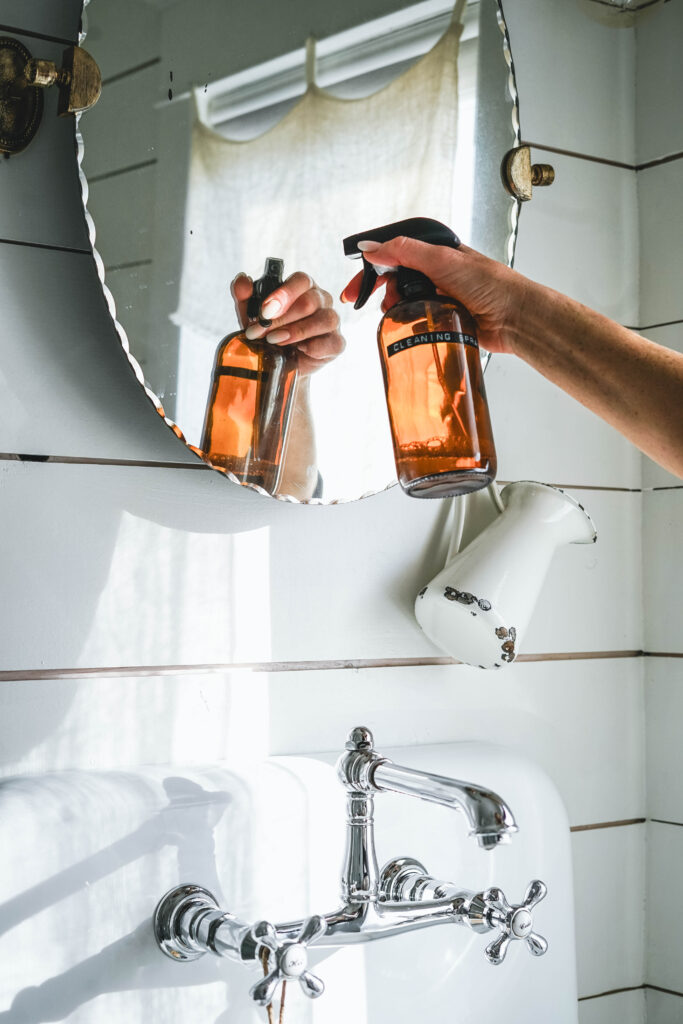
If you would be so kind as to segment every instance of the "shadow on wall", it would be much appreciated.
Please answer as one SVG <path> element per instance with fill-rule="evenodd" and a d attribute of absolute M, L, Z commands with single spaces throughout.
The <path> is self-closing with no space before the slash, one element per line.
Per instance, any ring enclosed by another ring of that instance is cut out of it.
<path fill-rule="evenodd" d="M 116 880 L 121 899 L 137 904 L 127 869 L 153 854 L 156 870 L 148 872 L 147 912 L 143 923 L 93 954 L 37 985 L 24 986 L 18 993 L 8 993 L 12 1002 L 0 1015 L 2 1024 L 35 1024 L 66 1019 L 104 993 L 155 990 L 151 1007 L 140 1006 L 141 1020 L 160 1014 L 169 1019 L 179 988 L 220 985 L 220 996 L 212 988 L 209 1001 L 197 997 L 197 1018 L 222 1022 L 246 1019 L 253 1008 L 242 968 L 209 957 L 180 969 L 161 955 L 152 934 L 151 919 L 166 876 L 174 883 L 198 877 L 221 899 L 222 888 L 216 864 L 215 829 L 222 823 L 231 827 L 231 879 L 221 875 L 233 893 L 250 890 L 247 823 L 249 810 L 243 784 L 235 777 L 221 773 L 222 789 L 209 789 L 186 778 L 163 778 L 162 785 L 167 803 L 126 835 L 0 904 L 1 943 L 10 942 L 14 976 L 23 979 L 55 961 L 54 950 L 41 957 L 41 940 L 79 949 L 77 934 L 80 929 L 83 948 L 106 931 L 107 914 L 100 900 L 97 915 L 92 911 L 98 883 Z M 45 813 L 78 820 L 90 803 L 106 811 L 107 802 L 126 800 L 137 810 L 152 803 L 158 796 L 138 778 L 113 773 L 89 782 L 83 776 L 45 777 L 34 784 L 31 780 L 11 780 L 0 787 L 0 801 L 10 812 L 32 795 L 43 808 L 33 807 L 36 828 Z M 84 846 L 82 823 L 78 838 L 69 842 L 69 830 L 58 831 L 63 849 L 55 852 L 57 861 L 69 860 L 69 846 Z M 6 885 L 22 869 L 7 850 L 4 877 Z M 119 905 L 109 907 L 117 931 L 123 914 Z M 227 1007 L 217 1018 L 204 1015 L 218 1004 Z M 122 809 L 110 805 L 109 812 L 120 821 Z M 87 1019 L 101 1019 L 95 1009 Z"/>

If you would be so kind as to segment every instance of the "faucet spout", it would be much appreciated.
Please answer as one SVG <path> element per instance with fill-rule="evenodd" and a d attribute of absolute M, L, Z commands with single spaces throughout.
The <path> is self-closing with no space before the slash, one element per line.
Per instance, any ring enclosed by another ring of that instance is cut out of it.
<path fill-rule="evenodd" d="M 500 844 L 510 842 L 510 836 L 518 831 L 512 811 L 504 800 L 494 792 L 471 783 L 403 767 L 384 758 L 376 767 L 373 773 L 373 781 L 377 790 L 404 794 L 460 810 L 465 814 L 470 827 L 470 835 L 474 836 L 482 848 L 490 850 Z"/>
<path fill-rule="evenodd" d="M 470 827 L 470 835 L 474 836 L 482 848 L 491 850 L 500 844 L 509 842 L 510 836 L 519 830 L 509 806 L 497 793 L 472 783 L 403 767 L 380 755 L 374 749 L 372 733 L 364 727 L 358 727 L 351 732 L 344 753 L 338 763 L 338 775 L 350 798 L 386 791 L 407 795 L 460 810 L 465 814 Z"/>

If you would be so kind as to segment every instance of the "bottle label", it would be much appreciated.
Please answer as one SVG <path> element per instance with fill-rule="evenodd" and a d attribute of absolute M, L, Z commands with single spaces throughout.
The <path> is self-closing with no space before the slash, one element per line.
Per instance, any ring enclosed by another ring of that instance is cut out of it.
<path fill-rule="evenodd" d="M 229 376 L 256 381 L 262 380 L 267 381 L 270 375 L 268 371 L 259 371 L 247 368 L 235 367 L 219 367 L 215 369 L 215 376 Z"/>
<path fill-rule="evenodd" d="M 478 349 L 477 338 L 471 335 L 453 331 L 435 331 L 407 336 L 387 346 L 387 356 L 391 357 L 402 351 L 419 345 L 443 343 L 454 343 L 464 344 Z"/>

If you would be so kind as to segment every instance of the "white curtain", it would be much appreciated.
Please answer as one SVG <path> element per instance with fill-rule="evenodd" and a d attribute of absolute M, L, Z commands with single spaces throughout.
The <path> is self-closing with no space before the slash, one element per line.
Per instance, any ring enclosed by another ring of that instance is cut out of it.
<path fill-rule="evenodd" d="M 237 326 L 228 284 L 240 269 L 259 277 L 267 255 L 284 258 L 286 275 L 302 268 L 335 297 L 360 265 L 343 257 L 342 239 L 347 235 L 411 216 L 432 216 L 467 234 L 471 199 L 454 169 L 457 163 L 458 55 L 463 0 L 458 0 L 449 30 L 428 53 L 378 92 L 360 99 L 343 100 L 313 85 L 281 121 L 257 138 L 244 142 L 230 141 L 199 122 L 194 125 L 186 216 L 185 249 L 177 321 L 184 329 L 178 419 L 188 434 L 192 415 L 184 406 L 183 378 L 197 377 L 203 384 L 203 399 L 208 389 L 210 353 L 221 338 Z M 371 301 L 360 313 L 338 305 L 348 349 L 340 359 L 315 375 L 313 394 L 320 468 L 327 485 L 338 455 L 325 465 L 327 449 L 343 445 L 356 447 L 355 477 L 367 463 L 369 490 L 378 487 L 377 461 L 386 465 L 386 483 L 394 474 L 375 337 L 380 314 L 377 301 Z M 358 436 L 348 435 L 350 418 L 358 422 Z"/>

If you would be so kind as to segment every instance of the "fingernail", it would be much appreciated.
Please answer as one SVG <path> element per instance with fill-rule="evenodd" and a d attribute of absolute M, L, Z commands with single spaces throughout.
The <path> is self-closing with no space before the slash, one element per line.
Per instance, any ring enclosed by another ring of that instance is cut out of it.
<path fill-rule="evenodd" d="M 263 303 L 261 311 L 264 319 L 272 319 L 276 318 L 282 308 L 282 302 L 276 299 L 268 298 Z"/>
<path fill-rule="evenodd" d="M 373 252 L 377 250 L 381 247 L 381 243 L 371 240 L 367 240 L 363 241 L 359 241 L 357 244 L 357 248 L 362 252 Z"/>
<path fill-rule="evenodd" d="M 286 341 L 290 338 L 290 331 L 283 329 L 278 329 L 266 335 L 266 340 L 272 344 L 280 344 Z"/>
<path fill-rule="evenodd" d="M 250 324 L 245 331 L 245 337 L 249 340 L 257 340 L 263 337 L 265 333 L 265 329 L 258 324 Z"/>

